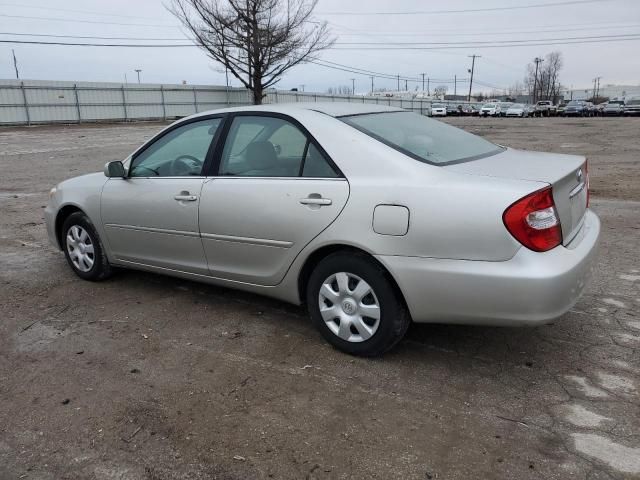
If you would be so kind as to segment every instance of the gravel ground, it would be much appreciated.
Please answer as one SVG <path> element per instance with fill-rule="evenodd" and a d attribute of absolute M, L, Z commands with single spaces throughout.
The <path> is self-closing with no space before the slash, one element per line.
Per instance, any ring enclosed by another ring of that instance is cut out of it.
<path fill-rule="evenodd" d="M 328 347 L 313 329 L 302 309 L 253 295 L 151 274 L 124 271 L 103 283 L 83 282 L 73 275 L 61 254 L 48 245 L 41 214 L 50 187 L 64 178 L 101 169 L 106 161 L 122 158 L 161 126 L 154 124 L 16 128 L 0 130 L 0 428 L 0 479 L 251 479 L 272 478 L 483 479 L 607 479 L 640 478 L 640 166 L 640 119 L 489 119 L 463 118 L 446 120 L 501 143 L 524 148 L 589 155 L 593 190 L 592 205 L 603 221 L 601 252 L 595 279 L 575 308 L 552 325 L 532 329 L 413 325 L 405 341 L 382 359 L 370 360 L 348 357 Z"/>

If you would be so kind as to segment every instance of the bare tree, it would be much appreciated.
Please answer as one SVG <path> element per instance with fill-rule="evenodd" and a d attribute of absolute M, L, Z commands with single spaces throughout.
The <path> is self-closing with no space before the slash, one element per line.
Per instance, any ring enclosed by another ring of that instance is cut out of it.
<path fill-rule="evenodd" d="M 536 69 L 534 64 L 528 63 L 524 81 L 525 86 L 531 97 L 540 100 L 551 100 L 556 103 L 560 94 L 561 86 L 559 79 L 559 73 L 563 65 L 561 52 L 555 51 L 546 55 L 544 61 L 540 63 L 537 73 L 537 80 L 536 77 Z"/>
<path fill-rule="evenodd" d="M 444 98 L 444 96 L 448 90 L 448 87 L 444 85 L 440 85 L 434 88 L 434 95 L 437 97 Z"/>
<path fill-rule="evenodd" d="M 297 65 L 313 60 L 319 52 L 331 46 L 334 41 L 325 22 L 312 22 L 312 14 L 318 0 L 172 0 L 168 8 L 182 23 L 199 47 L 206 51 L 209 57 L 221 64 L 247 88 L 252 92 L 254 104 L 261 104 L 266 89 L 276 84 L 285 72 Z"/>

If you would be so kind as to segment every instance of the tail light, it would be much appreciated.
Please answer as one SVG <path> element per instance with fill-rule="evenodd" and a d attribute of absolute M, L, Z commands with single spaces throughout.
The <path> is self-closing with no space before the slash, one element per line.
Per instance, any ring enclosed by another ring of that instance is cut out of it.
<path fill-rule="evenodd" d="M 503 215 L 503 221 L 508 231 L 524 246 L 534 251 L 539 252 L 547 251 L 561 244 L 562 240 L 561 226 L 555 206 L 551 186 L 532 193 L 520 199 L 507 208 Z"/>

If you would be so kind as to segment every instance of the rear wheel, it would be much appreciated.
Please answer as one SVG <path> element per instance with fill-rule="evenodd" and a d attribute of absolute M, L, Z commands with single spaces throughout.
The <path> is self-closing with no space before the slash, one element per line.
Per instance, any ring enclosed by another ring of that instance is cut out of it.
<path fill-rule="evenodd" d="M 67 261 L 76 274 L 80 277 L 86 280 L 95 281 L 102 280 L 111 275 L 112 270 L 104 251 L 103 247 L 95 228 L 85 214 L 81 212 L 77 212 L 70 215 L 65 221 L 62 228 L 62 235 L 61 242 Z"/>
<path fill-rule="evenodd" d="M 389 350 L 403 338 L 410 323 L 410 317 L 399 293 L 383 268 L 365 255 L 340 252 L 331 255 L 320 262 L 310 276 L 307 287 L 306 298 L 308 309 L 313 323 L 327 341 L 340 350 L 349 354 L 365 356 L 378 356 Z"/>

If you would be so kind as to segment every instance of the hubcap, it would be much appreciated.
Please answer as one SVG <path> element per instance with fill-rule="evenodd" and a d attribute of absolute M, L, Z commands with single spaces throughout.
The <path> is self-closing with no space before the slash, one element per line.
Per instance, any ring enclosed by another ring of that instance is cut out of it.
<path fill-rule="evenodd" d="M 94 248 L 91 238 L 85 229 L 78 225 L 73 225 L 67 232 L 66 241 L 67 251 L 72 262 L 75 267 L 82 272 L 86 272 L 90 271 L 94 264 L 95 259 Z"/>
<path fill-rule="evenodd" d="M 333 333 L 343 340 L 356 343 L 364 341 L 372 337 L 378 329 L 381 314 L 379 303 L 374 291 L 370 285 L 358 276 L 345 272 L 340 272 L 331 275 L 322 283 L 319 294 L 319 307 L 321 315 L 327 326 Z"/>

